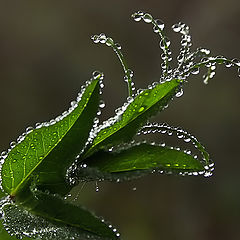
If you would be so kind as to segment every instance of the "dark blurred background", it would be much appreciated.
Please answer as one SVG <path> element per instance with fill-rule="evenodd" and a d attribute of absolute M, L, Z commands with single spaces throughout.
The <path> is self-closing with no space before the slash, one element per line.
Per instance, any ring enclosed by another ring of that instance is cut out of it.
<path fill-rule="evenodd" d="M 68 108 L 69 102 L 75 98 L 82 84 L 90 78 L 92 70 L 102 70 L 105 74 L 105 85 L 103 97 L 106 103 L 101 119 L 106 119 L 114 114 L 114 109 L 122 105 L 127 95 L 127 88 L 122 79 L 123 75 L 121 67 L 116 57 L 110 49 L 105 46 L 93 44 L 90 39 L 91 34 L 103 32 L 111 36 L 122 45 L 123 52 L 126 56 L 130 67 L 134 70 L 136 87 L 143 88 L 160 77 L 160 51 L 157 37 L 152 31 L 152 25 L 132 22 L 130 15 L 137 10 L 149 11 L 156 18 L 160 18 L 165 22 L 167 34 L 172 41 L 171 45 L 176 57 L 179 47 L 180 37 L 171 31 L 171 25 L 181 20 L 190 26 L 193 39 L 193 47 L 206 47 L 212 50 L 212 55 L 224 55 L 230 58 L 240 57 L 240 3 L 236 0 L 224 0 L 180 1 L 174 0 L 162 1 L 144 0 L 100 1 L 0 1 L 0 6 L 0 134 L 0 149 L 8 149 L 9 142 L 17 138 L 27 126 L 53 118 Z M 215 77 L 207 86 L 203 84 L 200 75 L 191 77 L 182 97 L 174 101 L 167 110 L 153 120 L 160 122 L 165 121 L 172 125 L 179 125 L 197 136 L 207 147 L 216 165 L 215 173 L 211 178 L 197 177 L 181 177 L 154 175 L 130 182 L 118 184 L 114 183 L 103 183 L 99 185 L 100 191 L 96 193 L 94 184 L 87 184 L 74 189 L 72 198 L 78 196 L 78 201 L 111 221 L 118 228 L 124 240 L 173 240 L 177 239 L 191 240 L 240 239 L 240 187 L 239 130 L 240 116 L 240 80 L 235 69 L 227 69 L 220 66 Z M 155 140 L 161 140 L 161 135 L 154 136 Z M 177 139 L 172 140 L 178 145 Z"/>

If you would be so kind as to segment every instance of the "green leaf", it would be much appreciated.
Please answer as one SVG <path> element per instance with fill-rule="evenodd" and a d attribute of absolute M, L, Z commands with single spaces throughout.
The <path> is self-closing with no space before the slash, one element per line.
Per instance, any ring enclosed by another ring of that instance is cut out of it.
<path fill-rule="evenodd" d="M 9 233 L 28 236 L 33 238 L 50 239 L 59 239 L 63 240 L 74 239 L 106 239 L 111 240 L 119 238 L 117 233 L 109 225 L 99 218 L 82 207 L 71 204 L 63 200 L 58 196 L 45 193 L 34 189 L 33 192 L 29 193 L 28 198 L 20 204 L 6 204 L 3 208 L 4 215 L 3 220 L 5 226 L 9 229 Z"/>
<path fill-rule="evenodd" d="M 2 181 L 3 190 L 12 195 L 15 195 L 26 185 L 33 176 L 38 179 L 38 184 L 42 186 L 43 189 L 47 189 L 54 193 L 65 194 L 69 191 L 69 186 L 65 181 L 66 170 L 71 164 L 79 153 L 84 147 L 89 136 L 98 107 L 99 103 L 99 89 L 100 91 L 99 81 L 102 75 L 99 75 L 87 83 L 78 97 L 78 102 L 71 107 L 68 112 L 64 112 L 62 116 L 57 117 L 55 121 L 50 121 L 50 123 L 43 123 L 41 127 L 37 127 L 25 135 L 15 147 L 13 147 L 7 156 L 3 164 L 1 173 Z"/>
<path fill-rule="evenodd" d="M 129 103 L 124 111 L 117 115 L 113 118 L 107 121 L 97 130 L 97 134 L 92 143 L 85 152 L 83 159 L 89 156 L 98 150 L 111 147 L 117 144 L 131 140 L 136 133 L 139 128 L 152 116 L 163 109 L 169 102 L 176 93 L 177 88 L 179 87 L 180 81 L 174 78 L 173 80 L 157 85 L 149 89 L 144 90 L 139 94 L 131 101 Z"/>
<path fill-rule="evenodd" d="M 141 176 L 147 173 L 155 172 L 157 170 L 163 173 L 171 174 L 172 173 L 184 175 L 196 175 L 205 173 L 207 164 L 206 162 L 200 161 L 192 156 L 182 151 L 166 147 L 141 143 L 143 144 L 136 145 L 127 149 L 111 152 L 101 151 L 84 160 L 78 173 L 79 179 L 92 180 L 102 179 L 113 180 L 127 180 Z"/>

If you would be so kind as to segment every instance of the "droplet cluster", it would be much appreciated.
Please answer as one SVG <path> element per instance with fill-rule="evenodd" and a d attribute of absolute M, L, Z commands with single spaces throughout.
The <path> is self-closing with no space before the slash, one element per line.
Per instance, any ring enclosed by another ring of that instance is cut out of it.
<path fill-rule="evenodd" d="M 195 148 L 200 152 L 202 157 L 199 161 L 203 163 L 205 167 L 205 171 L 204 172 L 200 172 L 197 174 L 204 174 L 204 176 L 211 176 L 214 169 L 213 167 L 214 165 L 212 161 L 210 160 L 208 152 L 206 151 L 204 146 L 197 140 L 197 138 L 179 127 L 176 127 L 170 126 L 166 123 L 158 124 L 160 123 L 150 123 L 142 127 L 136 135 L 156 133 L 166 134 L 170 136 L 174 135 L 175 134 L 176 135 L 178 139 L 182 139 L 185 143 L 192 143 Z M 191 155 L 196 159 L 198 159 L 198 155 L 192 155 L 192 152 L 189 150 L 183 150 L 184 153 Z M 175 147 L 176 148 L 173 149 L 181 151 L 179 147 Z M 164 144 L 160 144 L 160 146 L 166 146 L 165 142 Z M 181 175 L 185 175 L 182 172 Z M 190 175 L 192 175 L 191 171 Z M 189 171 L 188 174 L 189 175 Z"/>
<path fill-rule="evenodd" d="M 123 68 L 124 74 L 124 78 L 123 76 L 124 81 L 128 84 L 128 90 L 129 96 L 132 96 L 134 89 L 135 91 L 134 83 L 132 80 L 134 74 L 132 70 L 128 68 L 127 63 L 121 51 L 122 48 L 120 44 L 119 43 L 115 43 L 113 39 L 109 37 L 108 37 L 103 33 L 102 33 L 98 35 L 94 35 L 90 38 L 92 39 L 94 43 L 100 43 L 105 44 L 113 49 L 117 56 Z"/>
<path fill-rule="evenodd" d="M 102 239 L 102 237 L 96 235 L 84 230 L 80 231 L 73 227 L 69 226 L 64 226 L 58 225 L 48 221 L 41 217 L 36 216 L 25 210 L 24 210 L 17 206 L 6 202 L 2 207 L 2 220 L 4 227 L 8 232 L 11 236 L 15 236 L 20 239 L 27 237 L 37 239 L 47 239 L 52 240 L 67 239 L 76 240 L 81 239 L 85 240 L 89 239 L 95 240 Z M 120 235 L 117 231 L 112 225 L 107 223 L 102 219 L 101 221 L 106 223 L 112 230 L 116 237 L 119 237 Z"/>
<path fill-rule="evenodd" d="M 169 39 L 165 36 L 164 31 L 164 24 L 161 20 L 157 19 L 156 20 L 148 13 L 142 11 L 138 11 L 131 15 L 133 19 L 138 22 L 142 20 L 147 23 L 153 24 L 153 31 L 159 34 L 161 40 L 159 44 L 163 52 L 161 55 L 163 62 L 161 65 L 163 75 L 160 77 L 160 81 L 163 82 L 167 79 L 172 79 L 177 78 L 180 80 L 186 81 L 190 74 L 194 74 L 195 75 L 200 73 L 200 67 L 204 66 L 208 69 L 206 74 L 203 75 L 204 83 L 207 84 L 209 80 L 214 77 L 216 68 L 216 64 L 225 64 L 226 67 L 234 66 L 238 68 L 238 74 L 240 78 L 240 62 L 237 58 L 230 60 L 221 56 L 213 57 L 209 56 L 210 54 L 210 50 L 203 48 L 199 48 L 191 53 L 191 48 L 192 44 L 191 40 L 191 36 L 189 32 L 189 27 L 184 23 L 180 22 L 172 26 L 172 30 L 177 33 L 181 33 L 181 48 L 178 57 L 177 56 L 178 65 L 175 69 L 171 69 L 169 62 L 172 60 L 170 48 L 169 50 L 170 43 Z M 200 61 L 196 60 L 200 57 Z"/>

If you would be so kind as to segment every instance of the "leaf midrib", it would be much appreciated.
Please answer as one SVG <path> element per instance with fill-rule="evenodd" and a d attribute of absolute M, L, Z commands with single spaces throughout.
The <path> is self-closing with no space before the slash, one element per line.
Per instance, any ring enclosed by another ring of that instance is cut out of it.
<path fill-rule="evenodd" d="M 156 102 L 152 105 L 144 110 L 141 115 L 137 115 L 137 116 L 133 118 L 129 121 L 124 124 L 123 127 L 119 128 L 114 132 L 105 138 L 98 142 L 94 145 L 92 145 L 86 153 L 85 155 L 84 153 L 84 158 L 85 158 L 91 155 L 92 149 L 93 149 L 98 145 L 104 141 L 109 137 L 110 137 L 121 130 L 127 125 L 132 122 L 137 118 L 147 111 L 158 103 L 158 101 Z M 170 91 L 171 91 L 175 88 L 178 86 L 176 86 L 174 87 L 165 95 L 160 99 L 162 99 L 168 95 Z M 114 124 L 110 126 L 112 127 L 115 123 L 117 122 L 113 123 Z M 103 129 L 99 130 L 101 131 L 105 130 Z M 107 126 L 105 129 L 108 128 Z"/>
<path fill-rule="evenodd" d="M 51 147 L 50 149 L 44 157 L 44 158 L 37 163 L 34 168 L 30 171 L 29 172 L 14 189 L 10 194 L 11 196 L 15 196 L 20 187 L 21 187 L 22 183 L 24 183 L 34 171 L 47 157 L 51 152 L 59 143 L 65 136 L 78 119 L 80 117 L 78 117 L 72 124 L 70 128 L 68 128 L 68 130 L 63 136 L 57 143 L 58 144 L 53 145 L 52 149 Z M 88 94 L 90 94 L 89 99 L 94 91 L 94 89 Z M 80 116 L 83 111 L 86 108 L 82 108 L 81 113 L 80 111 L 79 115 Z M 70 115 L 68 115 L 61 120 L 61 121 L 65 119 L 64 118 L 68 117 Z M 41 138 L 44 146 L 44 142 L 43 140 L 41 136 Z M 89 103 L 89 100 L 88 99 L 87 104 Z M 68 127 L 69 125 L 69 119 L 68 121 Z M 46 128 L 46 126 L 43 126 L 43 128 Z M 70 114 L 73 113 L 72 111 Z M 41 127 L 39 130 L 42 129 Z M 30 135 L 32 133 L 31 131 Z M 42 132 L 41 135 L 42 137 Z M 96 82 L 97 84 L 97 81 Z"/>

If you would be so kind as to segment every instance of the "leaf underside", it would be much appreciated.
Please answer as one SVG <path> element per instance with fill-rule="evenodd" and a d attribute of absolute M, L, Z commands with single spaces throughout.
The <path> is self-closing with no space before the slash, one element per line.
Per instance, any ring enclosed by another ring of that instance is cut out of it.
<path fill-rule="evenodd" d="M 14 234 L 18 233 L 20 236 L 39 237 L 43 239 L 56 239 L 67 240 L 72 238 L 77 239 L 109 239 L 107 240 L 117 239 L 116 233 L 103 221 L 82 207 L 71 204 L 61 199 L 60 197 L 39 191 L 35 190 L 32 195 L 28 194 L 28 198 L 24 203 L 24 208 L 20 205 L 6 204 L 3 208 L 4 215 L 3 222 L 4 225 L 8 230 L 10 234 Z"/>
<path fill-rule="evenodd" d="M 11 195 L 15 195 L 33 175 L 38 177 L 38 184 L 53 192 L 61 194 L 65 194 L 70 190 L 65 180 L 65 175 L 67 167 L 73 162 L 76 156 L 84 147 L 93 124 L 93 120 L 98 109 L 99 97 L 99 79 L 95 79 L 88 83 L 82 95 L 75 108 L 71 110 L 71 112 L 55 123 L 48 126 L 44 125 L 40 128 L 35 129 L 26 135 L 24 139 L 11 150 L 6 158 L 2 167 L 2 186 L 4 190 Z"/>

